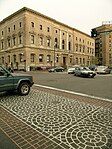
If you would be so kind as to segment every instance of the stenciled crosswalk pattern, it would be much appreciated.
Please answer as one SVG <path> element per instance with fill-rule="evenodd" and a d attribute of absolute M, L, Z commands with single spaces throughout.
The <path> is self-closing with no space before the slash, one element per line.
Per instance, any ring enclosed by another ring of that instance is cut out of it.
<path fill-rule="evenodd" d="M 9 95 L 5 96 L 5 95 L 0 97 L 0 104 L 11 112 L 15 114 L 20 119 L 25 122 L 36 130 L 42 133 L 51 139 L 63 143 L 63 148 L 78 149 L 112 149 L 112 104 L 108 105 L 110 106 L 103 107 L 98 104 L 98 106 L 90 104 L 86 102 L 82 102 L 77 99 L 77 96 L 75 99 L 66 97 L 66 96 L 51 93 L 51 92 L 42 91 L 37 89 L 32 89 L 32 90 L 28 96 Z"/>

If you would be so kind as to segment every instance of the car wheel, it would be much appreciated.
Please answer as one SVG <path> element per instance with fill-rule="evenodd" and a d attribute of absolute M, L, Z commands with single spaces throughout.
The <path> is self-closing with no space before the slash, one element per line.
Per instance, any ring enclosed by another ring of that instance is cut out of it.
<path fill-rule="evenodd" d="M 30 86 L 27 82 L 23 82 L 19 85 L 18 89 L 18 93 L 21 95 L 28 95 L 28 94 L 30 91 Z"/>

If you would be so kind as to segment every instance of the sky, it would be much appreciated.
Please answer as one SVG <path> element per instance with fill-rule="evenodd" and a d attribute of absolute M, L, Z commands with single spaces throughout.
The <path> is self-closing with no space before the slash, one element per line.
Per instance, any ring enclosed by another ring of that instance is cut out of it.
<path fill-rule="evenodd" d="M 112 0 L 0 0 L 0 21 L 1 21 L 8 16 L 20 9 L 24 7 L 27 7 L 41 13 L 54 19 L 60 22 L 68 25 L 81 31 L 86 33 L 90 35 L 91 29 L 96 27 L 101 26 L 103 21 L 111 21 L 112 24 Z"/>

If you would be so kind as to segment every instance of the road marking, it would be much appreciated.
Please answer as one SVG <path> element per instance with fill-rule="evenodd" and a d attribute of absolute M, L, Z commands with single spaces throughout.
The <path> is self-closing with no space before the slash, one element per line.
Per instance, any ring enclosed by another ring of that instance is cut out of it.
<path fill-rule="evenodd" d="M 34 86 L 41 87 L 48 89 L 55 90 L 55 91 L 59 91 L 67 93 L 71 93 L 72 94 L 81 96 L 86 97 L 97 99 L 106 101 L 111 102 L 112 102 L 112 100 L 110 99 L 99 97 L 90 95 L 77 92 L 70 91 L 56 88 L 51 87 L 47 86 L 40 85 L 38 84 L 34 84 Z"/>

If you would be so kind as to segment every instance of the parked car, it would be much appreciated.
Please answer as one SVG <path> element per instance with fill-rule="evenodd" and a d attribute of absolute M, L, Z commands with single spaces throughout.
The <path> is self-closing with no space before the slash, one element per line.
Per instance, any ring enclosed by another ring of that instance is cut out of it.
<path fill-rule="evenodd" d="M 97 74 L 110 74 L 111 70 L 108 66 L 98 66 L 95 70 Z"/>
<path fill-rule="evenodd" d="M 28 95 L 28 94 L 30 91 L 30 87 L 34 84 L 32 76 L 25 74 L 12 73 L 6 69 L 4 67 L 0 66 L 0 92 L 8 91 L 8 92 L 17 90 L 16 91 L 21 95 Z"/>
<path fill-rule="evenodd" d="M 89 68 L 90 70 L 95 71 L 95 70 L 97 67 L 97 65 L 90 65 Z"/>
<path fill-rule="evenodd" d="M 68 67 L 67 73 L 70 74 L 74 74 L 74 71 L 76 67 L 80 67 L 80 65 L 75 65 L 73 66 L 69 68 Z"/>
<path fill-rule="evenodd" d="M 88 67 L 76 67 L 74 71 L 74 75 L 76 76 L 85 77 L 94 78 L 95 74 L 96 75 L 95 71 L 90 70 Z"/>
<path fill-rule="evenodd" d="M 74 74 L 75 67 L 71 67 L 73 68 L 68 68 L 67 73 L 70 74 Z"/>
<path fill-rule="evenodd" d="M 62 67 L 54 67 L 50 69 L 47 70 L 50 72 L 63 72 L 64 70 L 64 68 Z"/>

